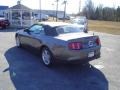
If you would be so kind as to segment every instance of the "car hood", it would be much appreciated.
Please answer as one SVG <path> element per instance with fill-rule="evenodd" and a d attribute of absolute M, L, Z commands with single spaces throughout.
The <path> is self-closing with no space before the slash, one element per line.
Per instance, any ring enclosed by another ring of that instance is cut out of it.
<path fill-rule="evenodd" d="M 65 40 L 66 41 L 70 40 L 75 39 L 86 37 L 90 37 L 94 35 L 92 35 L 87 33 L 81 32 L 79 33 L 75 33 L 63 34 L 60 35 L 55 37 L 57 39 Z"/>

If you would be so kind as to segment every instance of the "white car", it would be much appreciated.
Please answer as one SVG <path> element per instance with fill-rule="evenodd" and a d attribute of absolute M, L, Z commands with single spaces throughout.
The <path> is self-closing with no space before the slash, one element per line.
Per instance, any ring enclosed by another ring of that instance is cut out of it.
<path fill-rule="evenodd" d="M 80 17 L 78 18 L 72 19 L 71 22 L 73 24 L 77 24 L 81 26 L 82 27 L 84 27 L 84 31 L 87 32 L 88 32 L 88 20 L 84 17 Z"/>
<path fill-rule="evenodd" d="M 41 20 L 45 21 L 49 19 L 49 16 L 45 14 L 41 14 L 41 16 L 40 15 L 40 14 L 36 15 L 35 18 L 36 20 L 40 20 L 40 18 L 42 19 Z"/>
<path fill-rule="evenodd" d="M 65 18 L 63 14 L 58 14 L 57 17 L 59 20 L 65 20 L 63 19 L 68 20 L 70 20 L 70 17 L 66 15 L 65 14 Z"/>

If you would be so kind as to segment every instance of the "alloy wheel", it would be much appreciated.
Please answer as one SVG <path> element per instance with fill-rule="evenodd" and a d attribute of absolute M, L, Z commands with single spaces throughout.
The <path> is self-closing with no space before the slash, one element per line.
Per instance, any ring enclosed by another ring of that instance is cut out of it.
<path fill-rule="evenodd" d="M 46 48 L 45 47 L 42 51 L 42 57 L 43 63 L 47 66 L 49 66 L 51 63 L 51 56 L 52 58 L 50 51 Z"/>

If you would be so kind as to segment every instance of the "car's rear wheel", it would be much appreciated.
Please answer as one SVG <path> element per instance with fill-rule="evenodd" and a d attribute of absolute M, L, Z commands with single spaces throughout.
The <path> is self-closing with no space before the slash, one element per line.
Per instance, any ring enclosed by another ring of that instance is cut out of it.
<path fill-rule="evenodd" d="M 20 41 L 18 35 L 16 38 L 16 45 L 19 49 L 21 46 Z"/>
<path fill-rule="evenodd" d="M 46 66 L 51 66 L 53 63 L 53 56 L 49 49 L 45 47 L 42 49 L 41 56 L 41 58 L 43 62 Z"/>

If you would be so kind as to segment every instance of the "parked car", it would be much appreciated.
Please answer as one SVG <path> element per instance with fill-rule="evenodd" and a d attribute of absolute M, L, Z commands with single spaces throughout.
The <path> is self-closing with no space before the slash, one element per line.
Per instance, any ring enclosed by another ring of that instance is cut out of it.
<path fill-rule="evenodd" d="M 49 19 L 49 16 L 45 14 L 42 13 L 41 16 L 41 20 L 45 21 Z M 35 16 L 36 21 L 37 20 L 40 20 L 40 14 L 39 14 Z"/>
<path fill-rule="evenodd" d="M 76 18 L 74 16 L 70 16 L 70 20 L 72 20 Z"/>
<path fill-rule="evenodd" d="M 16 40 L 16 46 L 19 47 L 25 47 L 32 50 L 33 51 L 40 53 L 40 56 L 43 62 L 46 66 L 50 66 L 52 64 L 57 61 L 69 61 L 67 62 L 76 61 L 80 61 L 81 63 L 86 62 L 90 62 L 88 61 L 93 60 L 100 57 L 100 50 L 101 46 L 100 41 L 98 36 L 93 35 L 86 33 L 83 32 L 83 28 L 82 28 L 78 25 L 71 24 L 60 22 L 40 22 L 42 23 L 35 24 L 30 27 L 30 28 L 16 32 L 15 38 Z"/>
<path fill-rule="evenodd" d="M 58 14 L 57 17 L 59 20 L 65 20 L 63 19 L 68 20 L 70 20 L 70 17 L 67 15 L 65 15 L 65 18 L 63 14 Z"/>
<path fill-rule="evenodd" d="M 74 19 L 73 20 L 72 18 L 71 23 L 80 25 L 84 27 L 84 31 L 87 32 L 88 32 L 88 21 L 86 17 L 79 17 Z"/>
<path fill-rule="evenodd" d="M 0 17 L 0 28 L 4 29 L 5 28 L 9 26 L 10 26 L 10 24 L 9 20 L 6 19 L 2 17 Z"/>

